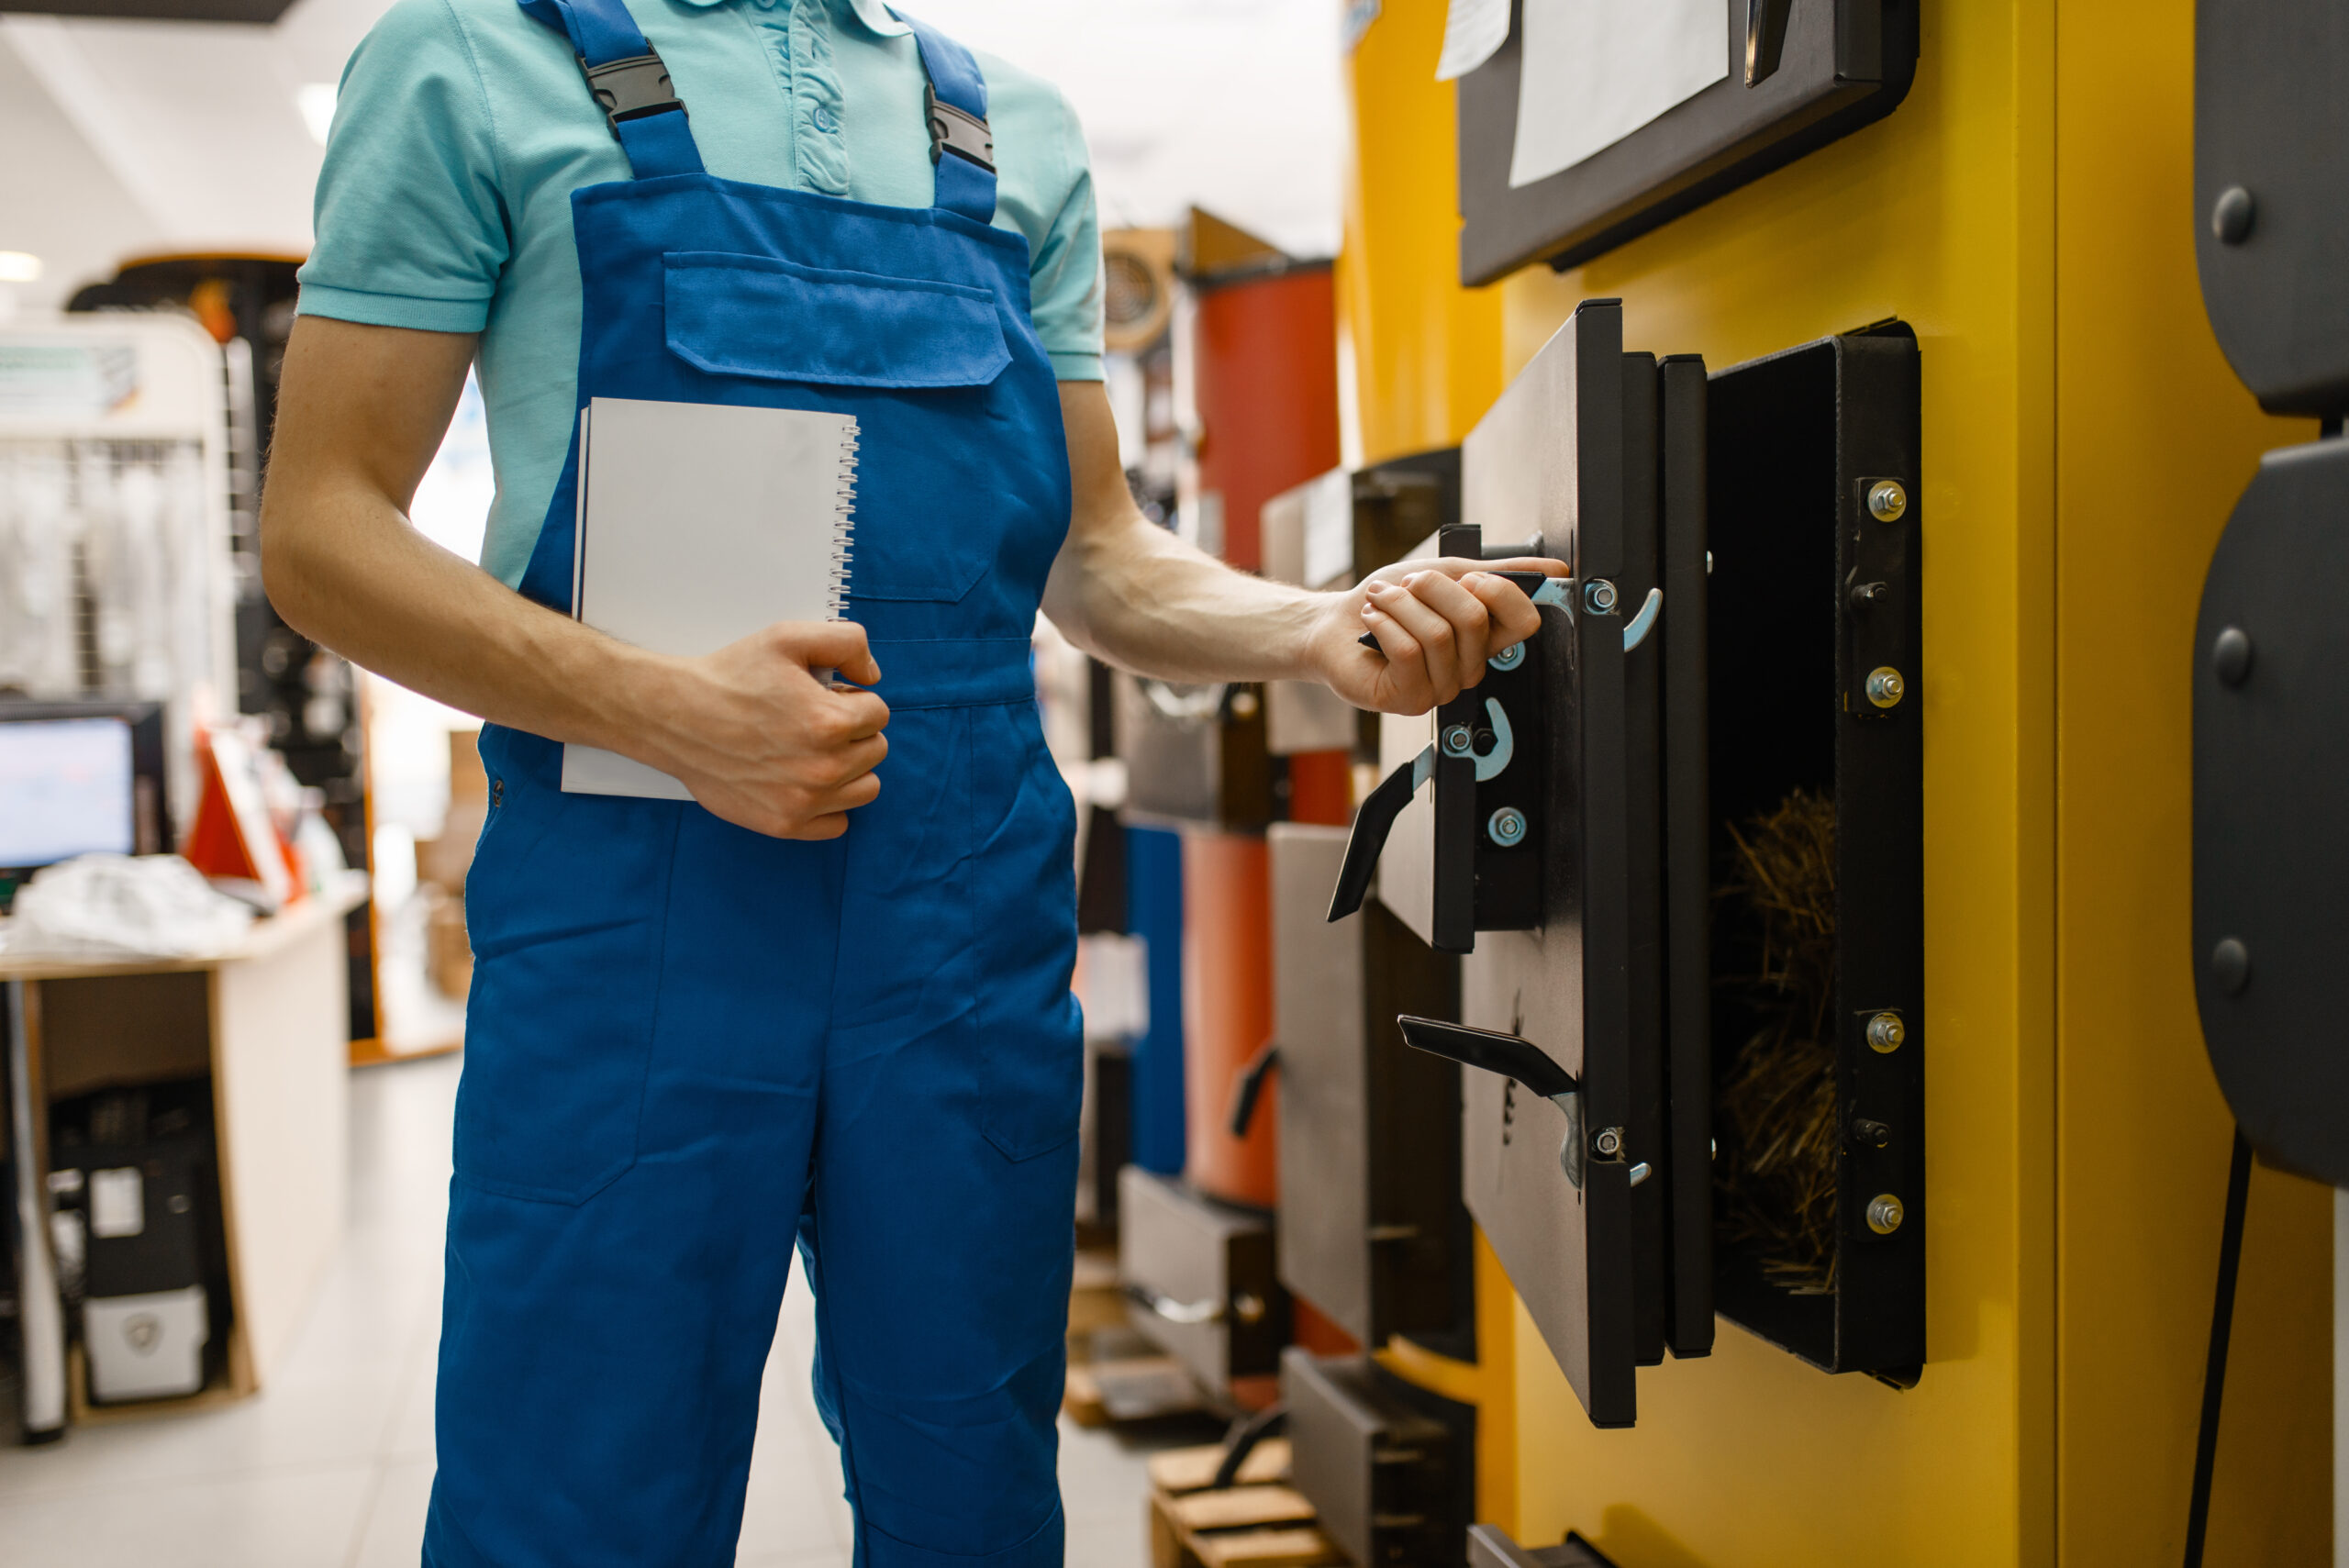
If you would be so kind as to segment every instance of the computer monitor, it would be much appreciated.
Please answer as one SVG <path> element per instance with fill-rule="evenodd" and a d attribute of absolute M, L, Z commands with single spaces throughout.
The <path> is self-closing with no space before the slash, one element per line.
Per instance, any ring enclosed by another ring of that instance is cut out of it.
<path fill-rule="evenodd" d="M 167 848 L 163 819 L 164 760 L 162 706 L 155 703 L 0 701 L 0 907 L 9 902 L 17 885 L 42 867 L 85 852 L 152 853 Z"/>

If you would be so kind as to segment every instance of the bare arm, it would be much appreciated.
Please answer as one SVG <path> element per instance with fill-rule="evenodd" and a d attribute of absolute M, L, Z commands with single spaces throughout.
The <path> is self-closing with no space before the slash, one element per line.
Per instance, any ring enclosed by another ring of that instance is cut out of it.
<path fill-rule="evenodd" d="M 702 659 L 679 659 L 629 647 L 533 603 L 416 531 L 405 515 L 461 395 L 475 337 L 377 328 L 307 317 L 297 321 L 287 351 L 262 526 L 265 584 L 279 611 L 295 628 L 400 684 L 485 718 L 556 740 L 584 742 L 637 758 L 678 778 L 717 815 L 773 836 L 823 839 L 845 830 L 846 811 L 876 796 L 887 710 L 878 696 L 820 686 L 809 669 L 833 667 L 863 684 L 879 681 L 861 628 L 850 623 L 782 624 Z"/>
<path fill-rule="evenodd" d="M 1068 382 L 1060 386 L 1074 491 L 1071 530 L 1048 583 L 1044 610 L 1071 640 L 1109 662 L 1143 674 L 1183 680 L 1319 679 L 1359 706 L 1397 713 L 1420 713 L 1481 681 L 1486 658 L 1537 630 L 1540 615 L 1521 591 L 1475 562 L 1426 560 L 1387 567 L 1348 592 L 1314 593 L 1233 571 L 1151 523 L 1135 508 L 1119 464 L 1114 423 L 1102 383 Z M 1492 567 L 1564 573 L 1559 562 L 1531 559 L 1491 563 Z M 1361 647 L 1357 639 L 1365 629 L 1376 636 L 1385 655 Z"/>

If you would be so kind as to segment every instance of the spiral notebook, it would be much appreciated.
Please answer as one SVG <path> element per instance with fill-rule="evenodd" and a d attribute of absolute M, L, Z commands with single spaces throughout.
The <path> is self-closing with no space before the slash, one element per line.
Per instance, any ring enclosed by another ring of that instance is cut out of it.
<path fill-rule="evenodd" d="M 703 655 L 776 622 L 838 619 L 845 613 L 859 430 L 854 417 L 802 410 L 598 398 L 582 413 L 573 598 L 576 618 L 623 641 L 672 655 Z M 690 795 L 677 780 L 633 759 L 590 746 L 565 744 L 561 785 L 564 792 L 686 800 Z"/>

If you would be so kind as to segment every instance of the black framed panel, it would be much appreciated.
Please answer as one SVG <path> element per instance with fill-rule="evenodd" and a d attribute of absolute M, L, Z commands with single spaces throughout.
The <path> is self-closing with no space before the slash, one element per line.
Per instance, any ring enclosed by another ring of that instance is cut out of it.
<path fill-rule="evenodd" d="M 1891 113 L 1905 97 L 1916 72 L 1919 0 L 1722 0 L 1730 73 L 1625 137 L 1575 165 L 1520 188 L 1509 185 L 1523 71 L 1522 14 L 1500 50 L 1457 83 L 1462 279 L 1470 285 L 1486 284 L 1538 259 L 1562 268 L 1581 263 Z"/>
<path fill-rule="evenodd" d="M 1572 562 L 1581 595 L 1574 614 L 1549 610 L 1525 662 L 1542 682 L 1546 747 L 1534 810 L 1542 824 L 1543 907 L 1537 929 L 1487 932 L 1462 971 L 1462 1022 L 1528 1040 L 1575 1081 L 1575 1116 L 1493 1071 L 1464 1075 L 1464 1194 L 1595 1425 L 1629 1426 L 1636 1417 L 1635 1367 L 1652 1337 L 1642 1332 L 1641 1246 L 1633 1200 L 1635 1109 L 1655 1053 L 1653 1029 L 1634 1029 L 1633 1015 L 1653 997 L 1634 995 L 1632 747 L 1621 586 L 1639 539 L 1626 515 L 1648 517 L 1646 577 L 1653 577 L 1653 468 L 1633 469 L 1626 448 L 1653 452 L 1653 372 L 1627 371 L 1620 303 L 1588 301 L 1526 368 L 1464 444 L 1464 517 L 1500 534 L 1537 521 L 1548 550 Z M 1628 381 L 1647 394 L 1646 435 L 1626 438 Z"/>
<path fill-rule="evenodd" d="M 1913 1384 L 1923 1361 L 1925 1250 L 1919 360 L 1909 328 L 1892 322 L 1719 372 L 1710 382 L 1709 804 L 1718 907 L 1711 957 L 1720 1157 L 1717 1306 L 1721 1314 L 1820 1367 Z"/>

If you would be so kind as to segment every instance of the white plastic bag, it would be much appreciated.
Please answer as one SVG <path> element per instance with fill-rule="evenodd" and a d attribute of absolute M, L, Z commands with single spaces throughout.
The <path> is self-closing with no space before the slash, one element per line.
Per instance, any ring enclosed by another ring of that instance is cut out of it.
<path fill-rule="evenodd" d="M 13 919 L 7 926 L 6 950 L 10 954 L 103 959 L 144 956 L 195 958 L 213 956 L 233 947 L 245 934 L 254 916 L 248 906 L 216 891 L 194 867 L 176 855 L 85 854 L 42 869 L 17 895 Z"/>

